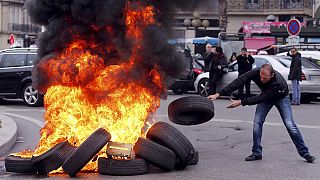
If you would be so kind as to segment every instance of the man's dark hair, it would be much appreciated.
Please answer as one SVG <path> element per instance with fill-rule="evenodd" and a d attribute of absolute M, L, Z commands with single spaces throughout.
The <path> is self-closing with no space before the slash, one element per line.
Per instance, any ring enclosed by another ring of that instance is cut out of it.
<path fill-rule="evenodd" d="M 240 50 L 243 51 L 247 52 L 247 48 L 244 47 Z"/>
<path fill-rule="evenodd" d="M 271 76 L 274 72 L 274 71 L 273 67 L 269 64 L 264 64 L 261 66 L 261 70 L 267 71 L 270 72 Z"/>
<path fill-rule="evenodd" d="M 297 48 L 293 47 L 290 49 L 293 50 L 297 51 Z"/>
<path fill-rule="evenodd" d="M 223 53 L 223 51 L 222 47 L 218 46 L 216 48 L 216 52 L 219 53 Z"/>

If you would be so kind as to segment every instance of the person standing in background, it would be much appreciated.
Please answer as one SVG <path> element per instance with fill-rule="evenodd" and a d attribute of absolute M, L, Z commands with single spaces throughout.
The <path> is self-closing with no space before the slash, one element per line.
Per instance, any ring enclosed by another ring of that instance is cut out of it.
<path fill-rule="evenodd" d="M 209 66 L 211 61 L 212 61 L 212 59 L 214 55 L 214 51 L 212 46 L 209 42 L 206 46 L 206 52 L 204 54 L 204 72 L 208 72 L 210 68 Z"/>
<path fill-rule="evenodd" d="M 252 65 L 254 62 L 254 58 L 248 53 L 246 48 L 244 46 L 241 50 L 241 53 L 238 57 L 237 55 L 238 71 L 238 77 L 247 72 L 251 71 L 252 69 Z M 245 97 L 249 97 L 251 96 L 250 85 L 251 82 L 249 81 L 244 85 L 246 90 L 246 95 Z M 244 98 L 244 92 L 243 91 L 244 87 L 242 86 L 238 89 L 239 99 Z"/>
<path fill-rule="evenodd" d="M 227 67 L 227 59 L 223 52 L 223 50 L 221 47 L 217 46 L 215 49 L 215 53 L 214 54 L 211 62 L 209 65 L 209 95 L 217 93 L 216 92 L 216 85 L 217 83 L 221 78 L 223 74 L 223 68 Z"/>
<path fill-rule="evenodd" d="M 231 63 L 237 60 L 237 54 L 234 52 L 233 52 L 229 60 L 229 63 Z"/>
<path fill-rule="evenodd" d="M 291 80 L 292 95 L 292 99 L 291 104 L 294 105 L 300 105 L 301 94 L 300 90 L 300 86 L 299 81 L 303 80 L 302 79 L 302 74 L 301 59 L 301 55 L 297 50 L 296 48 L 293 48 L 289 51 L 291 52 L 291 56 L 288 51 L 288 54 L 286 54 L 292 57 L 291 65 L 290 63 L 290 68 L 289 72 L 288 79 Z"/>

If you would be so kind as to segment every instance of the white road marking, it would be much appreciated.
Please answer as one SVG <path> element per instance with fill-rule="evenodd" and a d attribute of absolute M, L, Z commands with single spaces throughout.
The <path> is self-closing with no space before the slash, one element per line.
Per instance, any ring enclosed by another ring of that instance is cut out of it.
<path fill-rule="evenodd" d="M 253 124 L 253 121 L 238 120 L 226 119 L 212 119 L 211 121 L 219 122 L 234 123 L 244 123 Z M 298 128 L 316 129 L 320 129 L 320 126 L 307 125 L 299 124 L 295 124 L 299 127 Z M 265 121 L 264 125 L 275 126 L 284 126 L 284 124 L 282 123 L 266 122 Z M 167 115 L 154 115 L 157 117 L 167 117 Z"/>
<path fill-rule="evenodd" d="M 37 125 L 42 128 L 44 126 L 44 122 L 30 117 L 20 115 L 12 113 L 1 113 L 8 116 L 11 116 L 26 120 L 36 124 Z"/>

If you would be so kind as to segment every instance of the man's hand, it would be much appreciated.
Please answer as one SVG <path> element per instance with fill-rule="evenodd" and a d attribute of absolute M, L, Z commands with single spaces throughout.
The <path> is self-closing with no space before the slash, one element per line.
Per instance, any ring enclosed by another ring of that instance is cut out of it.
<path fill-rule="evenodd" d="M 233 102 L 228 106 L 226 107 L 229 108 L 234 108 L 239 106 L 240 104 L 241 106 L 241 100 L 234 100 L 230 98 L 230 100 Z"/>
<path fill-rule="evenodd" d="M 217 67 L 220 71 L 221 67 L 221 66 L 217 66 Z"/>
<path fill-rule="evenodd" d="M 216 93 L 216 94 L 208 96 L 207 98 L 211 100 L 215 100 L 216 99 L 220 96 L 219 93 Z"/>

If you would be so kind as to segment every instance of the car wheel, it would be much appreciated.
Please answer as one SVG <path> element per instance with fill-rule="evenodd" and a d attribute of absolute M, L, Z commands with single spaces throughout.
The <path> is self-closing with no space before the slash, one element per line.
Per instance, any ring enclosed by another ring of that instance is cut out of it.
<path fill-rule="evenodd" d="M 309 96 L 307 95 L 303 95 L 305 96 L 301 96 L 301 103 L 303 104 L 307 104 L 316 99 L 315 97 Z"/>
<path fill-rule="evenodd" d="M 29 106 L 33 107 L 40 106 L 43 104 L 43 95 L 40 94 L 38 90 L 36 90 L 33 88 L 31 83 L 28 83 L 24 86 L 22 94 L 23 96 L 23 100 L 26 105 Z"/>
<path fill-rule="evenodd" d="M 198 93 L 202 96 L 207 97 L 209 94 L 209 80 L 208 78 L 204 78 L 200 80 L 198 86 Z"/>

